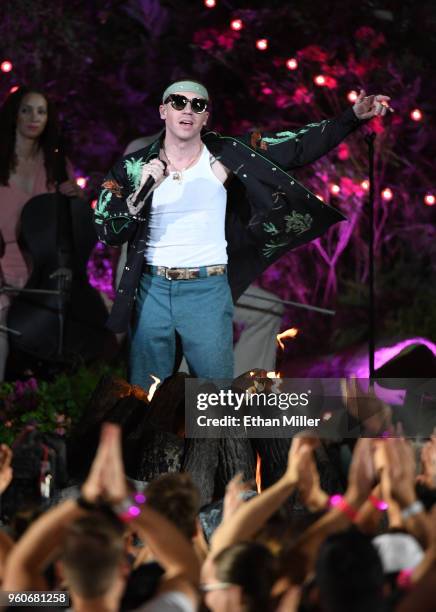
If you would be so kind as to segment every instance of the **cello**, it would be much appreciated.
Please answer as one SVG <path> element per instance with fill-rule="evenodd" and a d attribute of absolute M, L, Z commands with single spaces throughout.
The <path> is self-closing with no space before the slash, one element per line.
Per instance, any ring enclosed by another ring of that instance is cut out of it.
<path fill-rule="evenodd" d="M 34 361 L 55 364 L 72 364 L 81 361 L 87 362 L 107 355 L 116 345 L 114 335 L 104 327 L 108 313 L 101 296 L 88 282 L 86 267 L 91 252 L 97 241 L 92 221 L 92 211 L 89 205 L 79 198 L 69 198 L 57 192 L 34 196 L 24 206 L 21 215 L 18 241 L 23 252 L 31 263 L 31 274 L 24 288 L 13 300 L 8 314 L 8 326 L 13 331 L 9 335 L 11 353 L 19 362 Z"/>

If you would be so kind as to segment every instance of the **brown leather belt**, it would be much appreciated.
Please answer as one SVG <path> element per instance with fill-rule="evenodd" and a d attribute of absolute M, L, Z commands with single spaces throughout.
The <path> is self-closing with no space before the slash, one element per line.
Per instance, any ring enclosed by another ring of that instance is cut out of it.
<path fill-rule="evenodd" d="M 216 265 L 187 268 L 182 267 L 180 268 L 170 268 L 163 266 L 155 266 L 144 264 L 143 269 L 143 273 L 154 275 L 161 276 L 169 280 L 189 280 L 226 274 L 227 266 L 223 264 L 219 265 Z"/>

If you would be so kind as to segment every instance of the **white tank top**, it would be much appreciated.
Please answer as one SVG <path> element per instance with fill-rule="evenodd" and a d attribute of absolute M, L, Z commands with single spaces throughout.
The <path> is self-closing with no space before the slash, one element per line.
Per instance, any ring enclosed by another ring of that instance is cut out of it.
<path fill-rule="evenodd" d="M 203 145 L 203 151 L 197 163 L 183 172 L 182 182 L 172 179 L 175 173 L 171 173 L 153 192 L 148 235 L 145 253 L 145 258 L 148 264 L 170 267 L 194 267 L 227 263 L 227 243 L 225 237 L 225 217 L 227 196 L 226 189 L 211 169 L 208 149 Z"/>

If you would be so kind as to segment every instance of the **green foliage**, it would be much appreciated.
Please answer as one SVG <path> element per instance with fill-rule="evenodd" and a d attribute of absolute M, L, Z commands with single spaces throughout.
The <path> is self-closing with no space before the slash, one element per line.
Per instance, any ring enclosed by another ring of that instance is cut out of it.
<path fill-rule="evenodd" d="M 55 432 L 61 435 L 67 434 L 70 427 L 79 420 L 87 404 L 92 393 L 101 377 L 110 373 L 122 376 L 120 369 L 115 370 L 106 364 L 99 363 L 89 367 L 81 365 L 74 373 L 68 372 L 61 373 L 52 381 L 37 381 L 33 378 L 13 383 L 5 382 L 0 385 L 0 441 L 10 444 L 25 426 L 32 425 L 42 432 Z"/>

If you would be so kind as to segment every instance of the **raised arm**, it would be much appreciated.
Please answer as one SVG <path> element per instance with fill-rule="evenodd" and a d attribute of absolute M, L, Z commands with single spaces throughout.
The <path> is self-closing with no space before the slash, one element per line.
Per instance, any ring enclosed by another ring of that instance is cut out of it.
<path fill-rule="evenodd" d="M 283 476 L 274 484 L 260 494 L 241 505 L 228 519 L 223 521 L 214 533 L 211 542 L 210 555 L 215 556 L 225 548 L 238 542 L 250 539 L 265 523 L 293 492 L 298 481 L 298 472 L 304 464 L 305 459 L 311 451 L 311 445 L 316 440 L 300 437 L 295 437 L 292 442 L 288 458 L 288 466 Z"/>
<path fill-rule="evenodd" d="M 299 558 L 305 559 L 306 565 L 302 574 L 306 575 L 313 570 L 320 546 L 328 535 L 345 529 L 351 525 L 358 512 L 370 493 L 374 478 L 374 469 L 372 457 L 372 441 L 368 439 L 359 439 L 354 451 L 348 479 L 348 486 L 341 505 L 335 506 L 315 523 L 309 527 L 289 550 L 287 554 L 291 560 L 295 555 Z"/>
<path fill-rule="evenodd" d="M 389 97 L 380 95 L 374 96 L 365 96 L 365 92 L 361 91 L 356 103 L 345 110 L 342 114 L 335 118 L 322 120 L 322 122 L 310 123 L 296 130 L 289 130 L 276 133 L 253 133 L 250 137 L 250 144 L 266 156 L 285 169 L 290 169 L 303 166 L 312 163 L 333 149 L 346 137 L 361 125 L 365 121 L 375 116 L 385 116 Z"/>

